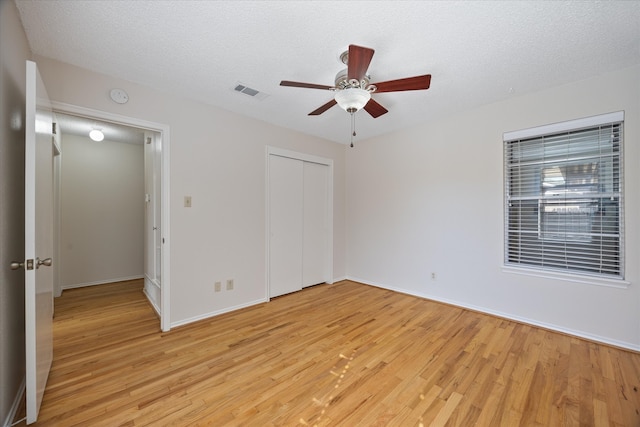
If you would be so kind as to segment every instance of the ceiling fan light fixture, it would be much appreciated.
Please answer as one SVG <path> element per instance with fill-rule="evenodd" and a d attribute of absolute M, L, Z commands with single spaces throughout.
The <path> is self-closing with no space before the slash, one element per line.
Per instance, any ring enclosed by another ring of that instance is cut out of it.
<path fill-rule="evenodd" d="M 99 142 L 103 140 L 104 140 L 104 135 L 102 131 L 98 129 L 94 129 L 89 132 L 89 137 L 94 141 Z"/>
<path fill-rule="evenodd" d="M 371 98 L 371 94 L 369 91 L 359 88 L 349 88 L 335 92 L 335 100 L 341 108 L 350 113 L 354 113 L 364 107 L 368 103 Z"/>

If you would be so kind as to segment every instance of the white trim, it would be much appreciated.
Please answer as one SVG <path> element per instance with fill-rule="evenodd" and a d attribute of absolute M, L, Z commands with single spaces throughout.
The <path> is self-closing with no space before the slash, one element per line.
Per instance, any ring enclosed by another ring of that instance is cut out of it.
<path fill-rule="evenodd" d="M 551 134 L 580 129 L 612 123 L 620 122 L 624 120 L 624 111 L 618 111 L 600 115 L 583 118 L 525 129 L 506 132 L 503 135 L 503 141 L 510 141 L 536 137 L 538 136 Z"/>
<path fill-rule="evenodd" d="M 199 321 L 204 320 L 223 314 L 235 311 L 241 309 L 264 303 L 270 301 L 266 298 L 262 298 L 257 300 L 238 305 L 207 313 L 171 323 L 171 327 L 176 327 L 185 325 Z"/>
<path fill-rule="evenodd" d="M 443 303 L 458 307 L 467 309 L 522 323 L 538 327 L 601 343 L 635 351 L 640 351 L 640 344 L 634 344 L 629 342 L 617 340 L 577 330 L 566 328 L 556 325 L 538 321 L 527 318 L 482 307 L 463 303 L 456 300 L 452 300 L 431 295 L 410 291 L 406 289 L 373 282 L 354 277 L 349 277 L 346 279 L 356 282 L 388 290 L 425 299 Z"/>
<path fill-rule="evenodd" d="M 169 331 L 171 326 L 170 315 L 170 224 L 170 129 L 169 125 L 116 114 L 60 102 L 52 101 L 51 104 L 54 111 L 90 118 L 94 118 L 157 132 L 161 133 L 162 151 L 161 165 L 162 169 L 162 201 L 161 224 L 163 244 L 161 274 L 162 278 L 161 295 L 161 329 L 165 332 Z"/>
<path fill-rule="evenodd" d="M 269 160 L 271 155 L 289 158 L 329 166 L 327 206 L 328 215 L 327 252 L 327 267 L 328 284 L 334 283 L 333 274 L 334 238 L 333 240 L 334 228 L 334 168 L 332 159 L 317 156 L 293 151 L 271 146 L 266 146 L 265 163 L 265 289 L 267 301 L 270 297 L 270 195 L 270 162 Z"/>
<path fill-rule="evenodd" d="M 631 283 L 631 282 L 621 279 L 607 278 L 595 276 L 573 274 L 556 271 L 532 268 L 528 268 L 521 266 L 502 265 L 502 272 L 509 274 L 516 274 L 528 276 L 559 280 L 577 283 L 623 289 L 627 289 Z"/>
<path fill-rule="evenodd" d="M 60 288 L 63 290 L 66 290 L 84 287 L 94 286 L 120 282 L 127 281 L 142 279 L 144 278 L 144 275 L 137 275 L 133 276 L 119 278 L 115 278 L 97 281 L 88 282 L 72 284 L 64 285 Z"/>
<path fill-rule="evenodd" d="M 267 155 L 273 155 L 315 163 L 330 166 L 332 169 L 333 165 L 333 160 L 331 159 L 321 157 L 304 153 L 297 152 L 289 150 L 271 146 L 267 146 Z"/>
<path fill-rule="evenodd" d="M 163 124 L 136 118 L 112 113 L 108 112 L 55 101 L 51 101 L 53 110 L 57 112 L 66 113 L 90 119 L 95 118 L 106 121 L 109 121 L 118 124 L 122 124 L 148 130 L 160 132 L 164 132 L 170 126 Z"/>
<path fill-rule="evenodd" d="M 22 382 L 19 387 L 14 399 L 13 403 L 3 423 L 3 427 L 10 427 L 14 422 L 15 417 L 18 412 L 23 401 L 23 397 L 25 393 L 26 387 L 26 379 L 24 376 Z"/>
<path fill-rule="evenodd" d="M 161 160 L 162 174 L 161 183 L 162 187 L 161 192 L 161 229 L 162 243 L 161 288 L 161 330 L 168 333 L 171 324 L 170 319 L 171 312 L 170 311 L 171 294 L 170 289 L 170 255 L 171 251 L 170 226 L 170 142 L 170 130 L 168 125 L 163 128 L 161 135 L 161 141 L 162 147 Z"/>
<path fill-rule="evenodd" d="M 265 297 L 268 302 L 270 295 L 270 222 L 270 179 L 269 181 L 270 173 L 270 148 L 268 145 L 265 150 L 265 177 L 264 181 L 265 185 L 265 275 L 264 279 L 265 289 Z"/>

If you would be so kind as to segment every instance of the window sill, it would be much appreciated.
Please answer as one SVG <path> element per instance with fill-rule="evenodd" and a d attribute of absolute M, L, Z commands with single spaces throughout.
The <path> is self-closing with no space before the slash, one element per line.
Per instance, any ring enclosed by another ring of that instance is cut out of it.
<path fill-rule="evenodd" d="M 622 279 L 611 279 L 592 276 L 580 275 L 530 268 L 502 265 L 502 272 L 510 274 L 516 274 L 534 277 L 566 281 L 591 285 L 608 287 L 622 289 L 627 289 L 630 285 L 632 283 Z"/>

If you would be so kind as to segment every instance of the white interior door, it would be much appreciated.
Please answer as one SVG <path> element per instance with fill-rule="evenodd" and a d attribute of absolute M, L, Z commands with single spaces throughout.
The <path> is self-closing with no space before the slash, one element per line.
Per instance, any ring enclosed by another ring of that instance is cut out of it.
<path fill-rule="evenodd" d="M 270 298 L 302 289 L 303 215 L 303 165 L 302 161 L 274 155 L 269 155 L 269 209 L 270 213 L 269 268 L 269 276 Z"/>
<path fill-rule="evenodd" d="M 60 281 L 60 252 L 59 248 L 60 236 L 60 193 L 61 171 L 61 144 L 60 131 L 55 114 L 53 114 L 53 127 L 54 131 L 53 138 L 53 176 L 52 180 L 53 186 L 53 241 L 54 243 L 52 259 L 57 261 L 52 265 L 53 273 L 53 282 L 54 298 L 60 297 L 62 293 L 62 287 Z"/>
<path fill-rule="evenodd" d="M 154 142 L 154 163 L 153 186 L 155 195 L 154 202 L 154 220 L 155 226 L 154 230 L 155 278 L 159 286 L 162 286 L 162 219 L 161 215 L 162 211 L 162 184 L 161 180 L 162 176 L 161 172 L 162 158 L 162 146 L 160 136 L 155 132 L 153 140 Z"/>
<path fill-rule="evenodd" d="M 145 194 L 145 219 L 144 223 L 145 231 L 144 233 L 145 237 L 145 266 L 144 270 L 146 279 L 152 282 L 155 278 L 155 261 L 153 248 L 155 247 L 155 236 L 153 231 L 155 226 L 153 174 L 154 167 L 153 146 L 153 138 L 151 134 L 145 133 L 144 158 L 144 166 L 145 174 L 144 178 Z"/>
<path fill-rule="evenodd" d="M 155 309 L 161 314 L 162 310 L 161 297 L 161 280 L 162 252 L 161 219 L 162 202 L 161 195 L 161 173 L 160 169 L 161 161 L 160 137 L 154 132 L 145 132 L 144 158 L 145 176 L 145 255 L 145 291 Z"/>
<path fill-rule="evenodd" d="M 304 223 L 303 244 L 303 277 L 302 286 L 306 287 L 329 281 L 327 256 L 328 252 L 328 194 L 329 166 L 311 162 L 304 162 L 303 170 L 304 194 L 304 208 L 303 219 Z"/>
<path fill-rule="evenodd" d="M 53 273 L 51 268 L 53 249 L 53 159 L 52 110 L 45 87 L 34 62 L 27 60 L 26 69 L 25 172 L 25 323 L 26 343 L 26 409 L 27 425 L 36 422 L 53 357 L 52 325 L 53 307 Z"/>

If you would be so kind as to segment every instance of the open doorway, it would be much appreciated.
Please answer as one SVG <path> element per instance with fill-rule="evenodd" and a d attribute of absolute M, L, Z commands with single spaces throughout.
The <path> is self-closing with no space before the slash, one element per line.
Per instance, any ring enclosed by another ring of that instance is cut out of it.
<path fill-rule="evenodd" d="M 91 110 L 64 105 L 62 109 L 54 106 L 62 152 L 57 179 L 57 233 L 59 268 L 54 286 L 57 295 L 69 288 L 144 278 L 146 296 L 161 318 L 161 330 L 166 331 L 170 329 L 168 295 L 168 212 L 166 176 L 168 158 L 165 153 L 169 129 L 163 126 Z M 95 141 L 88 135 L 92 131 L 100 131 L 102 141 Z"/>

